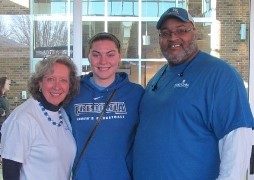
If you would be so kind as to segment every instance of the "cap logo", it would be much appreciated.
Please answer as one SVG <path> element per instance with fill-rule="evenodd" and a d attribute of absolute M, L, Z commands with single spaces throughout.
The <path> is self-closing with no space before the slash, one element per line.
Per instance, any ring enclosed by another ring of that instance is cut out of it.
<path fill-rule="evenodd" d="M 173 8 L 171 13 L 174 13 L 179 14 L 178 9 L 177 8 Z"/>
<path fill-rule="evenodd" d="M 163 22 L 167 19 L 171 17 L 174 17 L 179 19 L 184 22 L 191 22 L 194 26 L 194 22 L 192 16 L 184 9 L 182 8 L 172 7 L 170 8 L 162 14 L 158 22 L 157 23 L 156 28 L 159 29 L 160 29 L 161 26 Z"/>

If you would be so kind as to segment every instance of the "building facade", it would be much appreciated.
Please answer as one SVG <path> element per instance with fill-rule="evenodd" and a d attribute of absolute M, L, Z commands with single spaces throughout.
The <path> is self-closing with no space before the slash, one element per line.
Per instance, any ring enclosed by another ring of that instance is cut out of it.
<path fill-rule="evenodd" d="M 200 49 L 223 59 L 234 66 L 240 72 L 248 90 L 249 81 L 251 78 L 251 53 L 250 32 L 251 0 L 166 0 L 162 1 L 154 0 L 74 0 L 35 0 L 31 1 L 25 0 L 0 0 L 0 76 L 7 76 L 11 81 L 11 89 L 8 93 L 8 97 L 11 105 L 11 110 L 26 100 L 30 96 L 27 92 L 27 82 L 34 69 L 36 63 L 49 54 L 65 54 L 71 57 L 78 67 L 79 74 L 84 74 L 90 72 L 90 67 L 87 58 L 87 42 L 94 34 L 104 31 L 113 33 L 119 38 L 122 44 L 122 52 L 123 56 L 119 71 L 124 71 L 128 73 L 131 81 L 142 84 L 145 87 L 149 80 L 162 65 L 167 63 L 160 52 L 158 41 L 158 32 L 155 27 L 157 21 L 162 13 L 170 7 L 182 7 L 187 9 L 194 18 L 195 25 L 199 32 L 198 43 Z M 254 179 L 252 175 L 249 175 L 249 180 Z"/>
<path fill-rule="evenodd" d="M 87 43 L 90 37 L 99 32 L 104 31 L 113 33 L 121 40 L 123 57 L 119 70 L 127 72 L 131 80 L 145 86 L 149 80 L 160 67 L 166 63 L 161 54 L 158 43 L 158 32 L 155 27 L 157 21 L 159 17 L 164 11 L 170 7 L 180 7 L 187 8 L 194 18 L 195 24 L 199 32 L 198 42 L 200 49 L 219 57 L 236 67 L 247 83 L 249 79 L 249 37 L 248 33 L 250 12 L 250 1 L 248 0 L 180 0 L 159 1 L 137 0 L 128 1 L 88 0 L 84 1 L 56 0 L 46 0 L 22 1 L 0 0 L 1 23 L 0 38 L 2 39 L 0 49 L 1 76 L 8 76 L 12 81 L 12 85 L 9 97 L 13 108 L 25 100 L 22 97 L 22 91 L 26 91 L 27 80 L 34 69 L 35 64 L 45 56 L 51 54 L 67 54 L 74 60 L 78 67 L 80 74 L 89 72 L 90 69 L 87 58 Z M 240 32 L 242 25 L 245 27 L 243 36 Z"/>

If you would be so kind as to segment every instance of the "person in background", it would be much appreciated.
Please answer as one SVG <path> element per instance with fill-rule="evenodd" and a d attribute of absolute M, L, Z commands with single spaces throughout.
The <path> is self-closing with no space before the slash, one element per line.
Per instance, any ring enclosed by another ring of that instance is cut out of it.
<path fill-rule="evenodd" d="M 94 35 L 89 42 L 89 53 L 88 58 L 92 72 L 86 75 L 80 77 L 80 94 L 70 102 L 66 108 L 66 111 L 70 118 L 74 136 L 77 144 L 77 154 L 73 170 L 73 179 L 78 180 L 126 180 L 131 179 L 132 163 L 132 147 L 136 128 L 139 120 L 138 113 L 138 108 L 140 100 L 144 90 L 142 86 L 129 81 L 128 76 L 125 72 L 117 72 L 119 64 L 121 60 L 121 48 L 119 40 L 111 33 L 104 32 Z M 94 129 L 96 123 L 98 123 L 98 119 L 106 102 L 113 93 L 113 97 L 107 107 L 102 119 L 92 137 L 89 141 L 89 137 Z M 82 150 L 88 141 L 89 143 L 82 154 Z"/>
<path fill-rule="evenodd" d="M 161 51 L 168 63 L 161 68 L 149 82 L 146 88 L 140 104 L 140 123 L 136 135 L 133 152 L 133 172 L 134 180 L 163 180 L 167 179 L 178 180 L 238 180 L 243 179 L 249 164 L 251 150 L 252 132 L 254 122 L 243 81 L 239 73 L 230 65 L 224 61 L 211 55 L 199 50 L 197 43 L 197 31 L 192 17 L 185 9 L 173 7 L 163 13 L 158 21 L 156 26 L 159 31 L 159 43 Z"/>
<path fill-rule="evenodd" d="M 49 56 L 41 61 L 37 64 L 35 72 L 31 77 L 28 86 L 31 97 L 13 110 L 11 114 L 4 123 L 2 127 L 2 147 L 3 169 L 3 178 L 7 180 L 46 180 L 69 180 L 76 152 L 76 146 L 75 141 L 72 135 L 71 128 L 68 118 L 62 106 L 69 102 L 78 92 L 79 88 L 78 78 L 76 72 L 76 67 L 72 61 L 67 56 Z"/>
<path fill-rule="evenodd" d="M 3 123 L 9 115 L 10 113 L 10 107 L 9 102 L 6 96 L 6 92 L 10 90 L 10 80 L 6 77 L 1 77 L 0 80 L 0 130 L 1 128 Z M 0 134 L 0 140 L 1 138 L 1 132 Z"/>

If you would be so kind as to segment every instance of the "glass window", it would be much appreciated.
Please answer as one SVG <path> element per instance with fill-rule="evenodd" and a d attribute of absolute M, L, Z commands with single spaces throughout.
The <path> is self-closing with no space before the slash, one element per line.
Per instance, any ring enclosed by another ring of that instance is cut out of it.
<path fill-rule="evenodd" d="M 104 30 L 104 22 L 102 21 L 92 21 L 94 22 L 88 21 L 83 21 L 82 24 L 82 43 L 83 45 L 82 52 L 83 50 L 82 55 L 83 58 L 87 58 L 88 56 L 88 43 L 91 37 L 95 35 L 96 33 L 103 32 Z"/>
<path fill-rule="evenodd" d="M 138 17 L 138 0 L 128 0 L 124 1 L 116 0 L 109 0 L 108 3 L 108 12 L 109 16 L 134 16 Z"/>
<path fill-rule="evenodd" d="M 115 21 L 111 22 L 108 22 L 108 32 L 109 32 L 115 35 L 120 41 L 122 46 L 121 51 L 123 59 L 124 58 L 138 58 L 138 23 L 136 22 L 128 22 Z M 104 22 L 98 21 L 100 22 L 88 22 L 84 21 L 83 24 L 83 53 L 83 58 L 87 58 L 88 47 L 88 42 L 91 37 L 97 33 L 105 31 L 104 30 Z"/>
<path fill-rule="evenodd" d="M 142 59 L 159 59 L 163 58 L 163 57 L 160 51 L 159 42 L 159 38 L 158 31 L 156 28 L 156 22 L 142 22 L 142 42 L 141 47 L 142 55 Z"/>
<path fill-rule="evenodd" d="M 115 21 L 113 22 L 109 22 L 108 25 L 108 32 L 113 33 L 120 40 L 122 47 L 121 52 L 122 50 L 122 57 L 125 58 L 129 58 L 133 59 L 134 58 L 138 58 L 138 40 L 139 42 L 138 33 L 138 23 L 136 22 L 119 22 Z"/>
<path fill-rule="evenodd" d="M 213 0 L 195 0 L 197 1 L 193 1 L 189 2 L 188 7 L 187 7 L 190 14 L 194 17 L 211 17 L 212 13 L 213 10 L 211 6 L 211 1 Z"/>
<path fill-rule="evenodd" d="M 134 82 L 138 82 L 139 66 L 139 62 L 137 61 L 122 61 L 119 66 L 118 71 L 121 72 L 126 72 L 128 74 L 129 78 L 130 81 Z"/>
<path fill-rule="evenodd" d="M 103 0 L 89 0 L 85 1 L 82 1 L 82 10 L 83 16 L 103 16 L 105 13 L 105 1 Z"/>
<path fill-rule="evenodd" d="M 158 17 L 165 11 L 170 7 L 181 7 L 185 8 L 187 2 L 184 0 L 175 0 L 161 1 L 147 0 L 143 0 L 142 3 L 142 16 L 145 17 Z"/>
<path fill-rule="evenodd" d="M 33 7 L 33 14 L 35 15 L 46 14 L 51 15 L 55 14 L 60 15 L 65 15 L 69 13 L 67 12 L 73 12 L 73 1 L 67 0 L 34 0 Z"/>
<path fill-rule="evenodd" d="M 35 21 L 34 24 L 34 58 L 41 58 L 47 55 L 57 54 L 61 54 L 68 55 L 72 57 L 72 45 L 71 47 L 68 41 L 68 25 L 66 21 Z"/>
<path fill-rule="evenodd" d="M 155 61 L 153 62 L 143 61 L 141 66 L 142 70 L 141 69 L 142 78 L 141 85 L 145 87 L 150 80 L 154 75 L 163 65 L 167 63 L 165 60 L 163 61 L 159 61 L 155 62 Z"/>
<path fill-rule="evenodd" d="M 212 49 L 213 50 L 211 46 L 211 23 L 195 23 L 195 26 L 198 32 L 198 38 L 197 42 L 200 49 L 208 53 L 211 53 Z M 215 35 L 214 39 L 214 43 L 216 41 L 218 42 Z"/>

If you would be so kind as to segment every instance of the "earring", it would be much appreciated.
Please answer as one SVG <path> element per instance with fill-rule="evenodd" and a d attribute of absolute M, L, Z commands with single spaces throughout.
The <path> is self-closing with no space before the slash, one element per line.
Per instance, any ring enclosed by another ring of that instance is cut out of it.
<path fill-rule="evenodd" d="M 42 92 L 42 88 L 40 86 L 39 91 L 40 92 Z"/>

